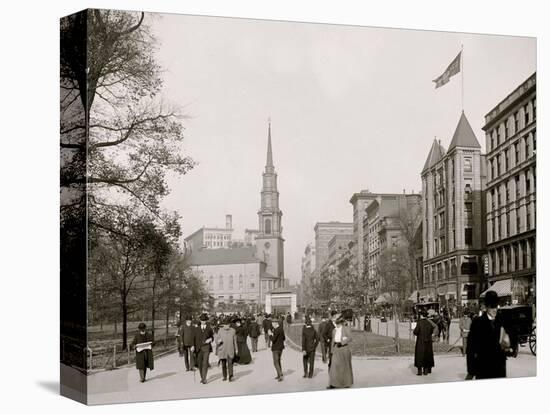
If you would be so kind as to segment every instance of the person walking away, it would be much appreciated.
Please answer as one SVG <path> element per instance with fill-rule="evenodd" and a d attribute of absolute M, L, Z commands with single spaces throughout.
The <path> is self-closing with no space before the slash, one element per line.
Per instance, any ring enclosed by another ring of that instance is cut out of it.
<path fill-rule="evenodd" d="M 419 319 L 413 333 L 416 337 L 415 352 L 414 365 L 417 369 L 417 375 L 426 375 L 430 373 L 435 364 L 434 363 L 433 344 L 434 324 L 427 319 L 427 312 L 421 311 Z"/>
<path fill-rule="evenodd" d="M 271 316 L 269 313 L 264 320 L 262 325 L 264 332 L 264 336 L 267 348 L 270 348 L 271 344 L 271 338 L 268 332 L 273 330 L 272 319 L 271 321 Z"/>
<path fill-rule="evenodd" d="M 332 351 L 332 334 L 335 327 L 335 321 L 338 316 L 337 312 L 333 310 L 331 313 L 331 317 L 328 319 L 325 327 L 324 336 L 325 345 L 327 349 L 326 350 L 328 358 L 329 369 L 330 367 Z"/>
<path fill-rule="evenodd" d="M 195 339 L 196 327 L 193 326 L 191 316 L 187 315 L 185 318 L 184 324 L 182 325 L 180 333 L 180 339 L 182 343 L 182 351 L 185 364 L 186 371 L 194 370 L 195 364 Z"/>
<path fill-rule="evenodd" d="M 302 330 L 302 345 L 303 363 L 304 373 L 303 378 L 313 378 L 314 368 L 315 354 L 317 346 L 319 342 L 319 336 L 312 324 L 311 318 L 307 317 L 306 316 L 305 323 Z"/>
<path fill-rule="evenodd" d="M 233 362 L 237 354 L 238 356 L 238 349 L 236 333 L 234 329 L 230 325 L 229 318 L 225 318 L 220 321 L 220 325 L 216 340 L 216 353 L 222 366 L 223 381 L 229 380 L 229 382 L 232 382 L 234 378 Z"/>
<path fill-rule="evenodd" d="M 467 342 L 470 329 L 472 322 L 472 316 L 469 312 L 465 312 L 461 319 L 460 318 L 459 325 L 460 333 L 462 341 L 462 356 L 465 356 L 467 351 Z"/>
<path fill-rule="evenodd" d="M 321 318 L 321 322 L 319 323 L 318 330 L 318 336 L 320 341 L 322 360 L 323 364 L 327 362 L 327 351 L 328 347 L 325 338 L 325 332 L 327 325 L 327 317 L 324 313 Z"/>
<path fill-rule="evenodd" d="M 272 328 L 268 332 L 270 337 L 272 354 L 274 366 L 277 374 L 276 378 L 280 383 L 283 379 L 283 373 L 281 363 L 281 359 L 284 348 L 285 335 L 284 330 L 282 324 L 277 318 L 272 321 Z"/>
<path fill-rule="evenodd" d="M 331 334 L 332 335 L 330 348 L 331 352 L 329 368 L 329 382 L 328 389 L 339 388 L 350 388 L 353 384 L 353 376 L 351 351 L 348 345 L 352 340 L 351 333 L 351 329 L 345 322 L 343 316 L 335 317 L 335 326 Z"/>
<path fill-rule="evenodd" d="M 292 317 L 290 313 L 291 312 L 287 312 L 286 318 L 286 322 L 289 327 L 292 323 Z"/>
<path fill-rule="evenodd" d="M 136 355 L 136 368 L 139 372 L 140 378 L 140 382 L 146 382 L 146 377 L 147 369 L 154 370 L 154 358 L 152 350 L 152 343 L 153 341 L 151 333 L 147 332 L 145 323 L 141 322 L 138 326 L 138 331 L 135 335 L 130 345 L 130 347 L 135 349 Z"/>
<path fill-rule="evenodd" d="M 235 318 L 234 322 L 236 329 L 236 340 L 238 347 L 238 355 L 237 362 L 242 365 L 250 364 L 251 360 L 251 356 L 250 351 L 247 344 L 247 332 L 246 327 L 242 325 L 242 322 L 240 318 Z"/>
<path fill-rule="evenodd" d="M 262 313 L 258 313 L 256 320 L 257 323 L 259 328 L 260 334 L 260 336 L 263 332 L 263 323 L 264 319 L 265 319 L 263 314 Z"/>
<path fill-rule="evenodd" d="M 469 359 L 470 364 L 468 372 L 469 377 L 475 377 L 475 379 L 501 378 L 506 377 L 506 349 L 510 347 L 510 340 L 497 313 L 499 300 L 497 292 L 491 291 L 487 291 L 484 300 L 485 310 L 482 315 L 472 321 L 467 343 L 467 360 Z"/>
<path fill-rule="evenodd" d="M 260 335 L 260 327 L 253 316 L 252 316 L 248 329 L 248 334 L 251 338 L 251 342 L 252 352 L 257 352 L 258 338 Z"/>
<path fill-rule="evenodd" d="M 201 384 L 207 384 L 207 376 L 209 365 L 209 356 L 212 351 L 212 345 L 214 334 L 212 328 L 207 324 L 208 316 L 204 313 L 200 318 L 200 326 L 196 328 L 195 337 L 195 348 L 197 351 L 197 356 L 198 366 L 201 378 Z"/>

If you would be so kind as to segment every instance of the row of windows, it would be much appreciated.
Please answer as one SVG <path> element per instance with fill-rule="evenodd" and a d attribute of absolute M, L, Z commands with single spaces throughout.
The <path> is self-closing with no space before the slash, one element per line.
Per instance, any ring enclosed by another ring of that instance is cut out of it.
<path fill-rule="evenodd" d="M 493 180 L 520 164 L 521 162 L 526 160 L 533 156 L 536 149 L 536 131 L 533 131 L 533 133 L 525 136 L 520 139 L 515 143 L 490 159 L 488 162 L 488 172 L 490 177 L 489 180 Z M 514 156 L 512 165 L 511 152 Z"/>
<path fill-rule="evenodd" d="M 449 250 L 456 248 L 456 230 L 453 230 L 449 245 L 447 246 L 446 236 L 442 235 L 441 237 L 435 237 L 433 241 L 433 252 L 435 256 L 446 253 Z M 473 229 L 469 227 L 464 229 L 464 244 L 468 247 L 473 245 Z M 428 239 L 426 242 L 426 251 L 429 252 L 430 243 Z"/>
<path fill-rule="evenodd" d="M 512 201 L 517 201 L 523 196 L 526 196 L 535 191 L 536 176 L 534 168 L 516 175 L 505 183 L 494 188 L 488 193 L 488 206 L 490 206 L 490 211 L 497 209 L 508 204 Z M 524 186 L 521 185 L 522 177 L 524 181 Z M 531 180 L 531 173 L 533 176 L 533 180 Z M 514 199 L 512 200 L 512 195 L 514 195 Z"/>
<path fill-rule="evenodd" d="M 490 238 L 489 242 L 492 242 L 524 232 L 531 230 L 534 226 L 535 217 L 532 217 L 531 212 L 531 203 L 527 203 L 525 207 L 526 211 L 525 217 L 522 221 L 522 215 L 519 208 L 516 208 L 514 212 L 515 220 L 515 228 L 512 230 L 511 223 L 511 212 L 506 212 L 502 215 L 488 222 Z"/>
<path fill-rule="evenodd" d="M 536 246 L 534 238 L 514 243 L 510 245 L 501 247 L 490 251 L 489 256 L 489 260 L 490 272 L 495 275 L 513 271 L 518 271 L 532 268 L 536 266 Z"/>
<path fill-rule="evenodd" d="M 231 238 L 232 237 L 228 234 L 218 234 L 206 233 L 205 235 L 205 239 L 208 240 L 230 240 Z"/>
<path fill-rule="evenodd" d="M 217 288 L 222 291 L 225 287 L 224 279 L 225 279 L 224 275 L 220 275 L 217 277 L 210 275 L 208 280 L 209 288 L 214 290 L 215 284 L 215 279 L 217 279 Z M 227 276 L 228 282 L 227 280 L 228 289 L 234 289 L 234 276 L 232 275 Z M 238 287 L 242 290 L 244 286 L 243 276 L 244 275 L 240 274 L 238 280 Z M 254 289 L 256 285 L 254 280 L 249 281 L 249 288 Z M 255 277 L 252 273 L 250 277 Z"/>
<path fill-rule="evenodd" d="M 428 283 L 438 281 L 447 280 L 457 275 L 456 259 L 452 259 L 431 266 L 424 269 L 424 283 Z"/>
<path fill-rule="evenodd" d="M 489 142 L 489 151 L 492 151 L 510 137 L 516 134 L 521 130 L 536 120 L 536 97 L 530 102 L 524 104 L 522 108 L 518 110 L 511 116 L 506 119 L 501 123 L 493 128 L 488 134 Z"/>

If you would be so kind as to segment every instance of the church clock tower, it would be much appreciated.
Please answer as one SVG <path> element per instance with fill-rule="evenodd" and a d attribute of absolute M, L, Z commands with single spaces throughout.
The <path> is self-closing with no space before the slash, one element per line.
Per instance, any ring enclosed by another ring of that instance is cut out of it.
<path fill-rule="evenodd" d="M 256 238 L 256 245 L 258 258 L 267 263 L 267 273 L 278 278 L 279 285 L 283 287 L 284 273 L 284 240 L 282 236 L 282 213 L 279 207 L 279 193 L 277 189 L 277 175 L 273 163 L 271 136 L 271 122 L 269 122 L 268 131 L 268 138 L 267 159 L 263 176 L 263 183 L 261 193 L 261 206 L 258 212 L 259 226 L 259 233 Z"/>

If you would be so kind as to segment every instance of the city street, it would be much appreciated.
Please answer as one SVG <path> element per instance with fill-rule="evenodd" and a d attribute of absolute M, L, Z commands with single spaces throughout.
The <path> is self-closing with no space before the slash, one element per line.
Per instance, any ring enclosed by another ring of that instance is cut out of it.
<path fill-rule="evenodd" d="M 221 367 L 217 367 L 217 357 L 211 353 L 212 368 L 208 372 L 208 385 L 201 384 L 199 373 L 185 372 L 183 360 L 175 353 L 155 359 L 155 370 L 149 372 L 147 382 L 140 384 L 138 374 L 134 366 L 111 371 L 98 372 L 88 377 L 89 404 L 98 404 L 221 396 L 227 396 L 287 392 L 324 390 L 328 384 L 327 366 L 317 357 L 314 377 L 310 379 L 301 378 L 303 374 L 301 353 L 287 345 L 282 357 L 282 363 L 285 376 L 284 381 L 278 382 L 274 379 L 275 375 L 270 351 L 266 349 L 264 341 L 260 338 L 258 352 L 253 354 L 253 363 L 243 366 L 235 366 L 235 381 L 231 383 L 222 381 Z M 385 358 L 353 358 L 354 387 L 367 387 L 444 382 L 463 380 L 466 374 L 464 357 L 456 355 L 436 355 L 434 372 L 428 376 L 416 376 L 413 364 L 413 356 Z M 536 375 L 536 357 L 526 354 L 521 354 L 515 359 L 509 359 L 507 367 L 508 377 L 524 377 Z"/>

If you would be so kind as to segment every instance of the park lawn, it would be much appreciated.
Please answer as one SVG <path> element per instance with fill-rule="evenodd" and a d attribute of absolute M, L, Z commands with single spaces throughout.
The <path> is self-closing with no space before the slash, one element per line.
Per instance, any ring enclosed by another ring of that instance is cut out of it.
<path fill-rule="evenodd" d="M 352 355 L 356 356 L 377 357 L 400 356 L 414 355 L 415 341 L 407 338 L 400 338 L 400 352 L 397 354 L 394 338 L 369 332 L 352 330 L 352 341 L 349 345 L 351 349 Z M 286 329 L 290 338 L 296 345 L 301 346 L 301 337 L 302 325 L 295 324 Z M 451 349 L 451 345 L 445 343 L 437 342 L 433 344 L 434 353 L 459 353 L 460 349 L 455 347 Z"/>

